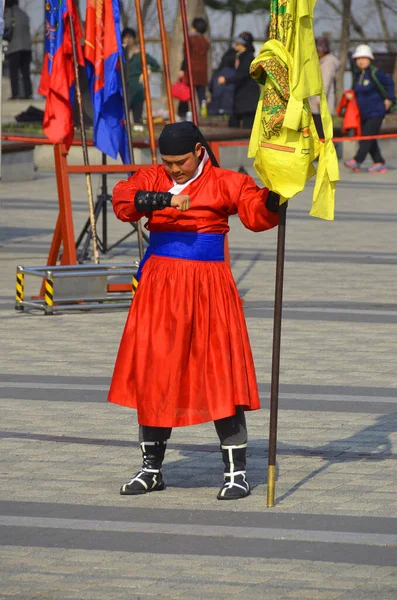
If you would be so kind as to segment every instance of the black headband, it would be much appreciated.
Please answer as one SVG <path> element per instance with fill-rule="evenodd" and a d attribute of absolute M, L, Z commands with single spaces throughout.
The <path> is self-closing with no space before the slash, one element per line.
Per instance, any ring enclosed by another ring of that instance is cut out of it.
<path fill-rule="evenodd" d="M 213 166 L 219 166 L 207 142 L 199 128 L 193 122 L 181 122 L 166 125 L 162 131 L 158 139 L 158 146 L 161 154 L 173 156 L 186 154 L 194 151 L 198 142 L 207 150 Z"/>

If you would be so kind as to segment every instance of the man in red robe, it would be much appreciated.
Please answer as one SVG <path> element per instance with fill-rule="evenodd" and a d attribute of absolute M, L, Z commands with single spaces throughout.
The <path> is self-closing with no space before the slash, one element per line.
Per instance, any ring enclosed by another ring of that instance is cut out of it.
<path fill-rule="evenodd" d="M 224 236 L 229 231 L 228 217 L 237 214 L 245 226 L 252 231 L 263 231 L 278 225 L 278 196 L 266 189 L 260 189 L 249 176 L 215 167 L 212 154 L 199 129 L 190 122 L 166 125 L 158 141 L 163 164 L 139 171 L 127 181 L 118 182 L 113 193 L 113 209 L 121 221 L 135 222 L 144 217 L 148 218 L 145 226 L 150 232 L 150 244 L 138 272 L 139 285 L 130 310 L 119 350 L 108 401 L 137 409 L 143 468 L 119 490 L 121 494 L 135 495 L 165 489 L 161 469 L 171 428 L 213 421 L 220 440 L 223 460 L 225 465 L 224 482 L 218 494 L 220 500 L 239 499 L 251 492 L 246 477 L 246 457 L 247 435 L 244 411 L 260 409 L 254 365 L 245 321 L 238 292 L 229 266 L 224 260 Z"/>

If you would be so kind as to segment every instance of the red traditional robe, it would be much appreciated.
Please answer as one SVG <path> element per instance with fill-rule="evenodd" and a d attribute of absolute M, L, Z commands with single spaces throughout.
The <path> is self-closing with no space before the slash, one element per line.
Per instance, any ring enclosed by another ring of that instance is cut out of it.
<path fill-rule="evenodd" d="M 260 407 L 255 371 L 247 330 L 239 296 L 229 266 L 224 262 L 210 262 L 163 257 L 152 255 L 146 262 L 127 320 L 116 363 L 109 395 L 110 402 L 138 409 L 138 421 L 141 425 L 163 427 L 190 425 L 220 419 L 234 414 L 237 404 L 249 411 Z M 278 215 L 267 210 L 266 201 L 268 190 L 259 188 L 249 176 L 212 166 L 208 159 L 201 175 L 186 187 L 182 193 L 190 195 L 191 207 L 185 212 L 170 208 L 144 215 L 135 210 L 134 197 L 138 190 L 168 192 L 174 185 L 162 165 L 138 172 L 126 181 L 117 184 L 113 193 L 113 207 L 117 217 L 123 221 L 137 222 L 143 215 L 147 217 L 146 228 L 152 232 L 186 232 L 226 234 L 229 230 L 228 216 L 238 214 L 245 227 L 253 231 L 263 231 L 278 225 Z"/>

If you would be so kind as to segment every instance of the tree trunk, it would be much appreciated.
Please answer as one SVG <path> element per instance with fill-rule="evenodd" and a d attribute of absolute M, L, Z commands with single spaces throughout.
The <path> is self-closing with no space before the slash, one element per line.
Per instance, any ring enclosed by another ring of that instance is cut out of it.
<path fill-rule="evenodd" d="M 178 0 L 178 8 L 176 18 L 174 23 L 169 54 L 170 56 L 170 66 L 171 80 L 175 81 L 183 59 L 183 46 L 184 44 L 183 31 L 181 23 L 181 18 L 179 0 Z M 205 10 L 204 0 L 187 0 L 186 5 L 187 17 L 189 26 L 195 17 L 207 17 Z"/>
<path fill-rule="evenodd" d="M 351 12 L 351 0 L 343 0 L 342 11 L 342 25 L 341 32 L 340 57 L 341 66 L 337 74 L 336 81 L 336 91 L 337 99 L 339 99 L 343 93 L 344 89 L 344 76 L 348 55 L 350 34 Z"/>
<path fill-rule="evenodd" d="M 145 24 L 147 19 L 149 10 L 152 3 L 152 0 L 144 0 L 142 6 L 142 13 L 143 23 Z"/>
<path fill-rule="evenodd" d="M 397 53 L 396 56 L 394 64 L 393 74 L 392 76 L 395 84 L 395 88 L 397 91 Z"/>
<path fill-rule="evenodd" d="M 381 25 L 383 34 L 388 52 L 394 52 L 394 45 L 391 38 L 386 18 L 383 11 L 382 0 L 375 0 L 375 4 Z"/>
<path fill-rule="evenodd" d="M 382 0 L 375 0 L 375 3 L 382 29 L 383 34 L 388 52 L 393 53 L 395 50 L 395 45 L 391 36 L 386 18 L 383 9 Z M 395 84 L 397 87 L 397 55 L 394 64 L 393 74 L 392 76 Z"/>
<path fill-rule="evenodd" d="M 129 25 L 128 10 L 128 6 L 126 10 L 125 3 L 123 0 L 120 0 L 120 13 L 121 29 L 123 29 Z"/>
<path fill-rule="evenodd" d="M 365 33 L 362 27 L 356 20 L 353 15 L 350 15 L 351 24 L 353 28 L 359 36 L 365 39 Z M 342 9 L 332 0 L 324 0 L 327 5 L 328 5 L 340 15 L 343 15 L 343 9 Z"/>
<path fill-rule="evenodd" d="M 235 34 L 235 29 L 237 12 L 235 6 L 233 6 L 231 13 L 231 27 L 230 31 L 229 42 L 230 46 L 232 46 Z"/>

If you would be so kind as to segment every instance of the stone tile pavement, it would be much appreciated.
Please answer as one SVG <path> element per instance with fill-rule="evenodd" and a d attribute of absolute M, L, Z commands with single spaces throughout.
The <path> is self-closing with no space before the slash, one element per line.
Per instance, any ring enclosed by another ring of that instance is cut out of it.
<path fill-rule="evenodd" d="M 165 463 L 166 491 L 141 498 L 119 497 L 119 485 L 140 466 L 136 418 L 132 411 L 106 404 L 106 392 L 126 315 L 125 311 L 77 313 L 44 317 L 41 313 L 17 314 L 12 310 L 16 264 L 45 264 L 58 204 L 54 177 L 44 174 L 29 183 L 3 184 L 0 193 L 0 310 L 2 349 L 0 372 L 1 425 L 0 430 L 0 599 L 142 599 L 237 598 L 243 594 L 255 599 L 293 599 L 394 600 L 397 594 L 397 382 L 396 367 L 397 299 L 396 198 L 397 170 L 382 176 L 344 173 L 338 189 L 336 221 L 328 224 L 309 218 L 310 189 L 290 203 L 288 213 L 278 458 L 277 506 L 270 510 L 265 507 L 266 458 L 276 231 L 254 235 L 233 218 L 230 240 L 234 274 L 244 301 L 264 409 L 248 416 L 250 439 L 248 471 L 254 488 L 252 496 L 238 503 L 219 503 L 216 498 L 223 471 L 212 424 L 174 431 Z M 76 232 L 80 229 L 87 215 L 84 180 L 78 175 L 71 180 Z M 133 237 L 105 261 L 133 260 L 137 254 Z M 109 217 L 109 227 L 113 241 L 126 232 L 126 226 Z M 37 293 L 36 282 L 28 282 L 27 293 Z"/>

